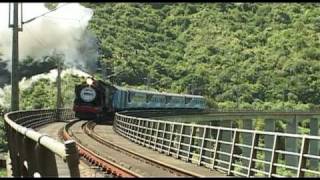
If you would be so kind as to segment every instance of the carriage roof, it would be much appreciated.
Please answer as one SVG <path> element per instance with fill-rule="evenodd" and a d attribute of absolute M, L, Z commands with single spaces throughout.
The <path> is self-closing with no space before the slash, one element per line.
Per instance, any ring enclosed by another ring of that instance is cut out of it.
<path fill-rule="evenodd" d="M 150 91 L 144 90 L 130 89 L 122 87 L 116 86 L 114 86 L 118 89 L 123 91 L 136 92 L 141 93 L 152 94 L 156 95 L 173 96 L 183 97 L 196 98 L 202 98 L 202 99 L 205 97 L 198 95 L 182 94 L 168 93 L 162 92 Z"/>

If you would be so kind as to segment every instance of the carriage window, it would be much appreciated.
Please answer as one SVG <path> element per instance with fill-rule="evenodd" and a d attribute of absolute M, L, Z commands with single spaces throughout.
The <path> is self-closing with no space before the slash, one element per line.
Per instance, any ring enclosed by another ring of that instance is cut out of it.
<path fill-rule="evenodd" d="M 128 92 L 128 102 L 131 102 L 132 98 L 133 95 L 134 97 L 134 93 L 132 92 Z"/>
<path fill-rule="evenodd" d="M 151 94 L 147 94 L 146 97 L 146 101 L 147 103 L 151 101 L 153 95 Z"/>
<path fill-rule="evenodd" d="M 185 104 L 187 104 L 191 102 L 192 98 L 188 97 L 185 97 Z"/>
<path fill-rule="evenodd" d="M 171 101 L 171 97 L 170 96 L 166 96 L 165 99 L 165 103 L 167 104 Z"/>

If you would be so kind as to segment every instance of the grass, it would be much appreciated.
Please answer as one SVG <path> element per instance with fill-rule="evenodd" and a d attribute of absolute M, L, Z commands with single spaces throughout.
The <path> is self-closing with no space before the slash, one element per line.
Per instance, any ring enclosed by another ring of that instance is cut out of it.
<path fill-rule="evenodd" d="M 0 168 L 0 177 L 7 177 L 7 170 L 4 168 Z"/>

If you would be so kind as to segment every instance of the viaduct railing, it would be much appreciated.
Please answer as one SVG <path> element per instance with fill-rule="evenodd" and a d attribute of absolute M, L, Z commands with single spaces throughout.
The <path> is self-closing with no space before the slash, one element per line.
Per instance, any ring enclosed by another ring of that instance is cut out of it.
<path fill-rule="evenodd" d="M 252 177 L 258 176 L 275 177 L 284 177 L 288 176 L 299 177 L 320 177 L 319 161 L 320 157 L 319 152 L 316 154 L 310 154 L 311 144 L 318 144 L 320 140 L 320 136 L 303 135 L 273 132 L 269 132 L 232 128 L 192 124 L 157 120 L 137 117 L 116 113 L 114 124 L 114 130 L 118 133 L 134 142 L 182 160 L 204 166 L 208 168 L 220 170 L 224 171 L 229 175 Z M 294 139 L 297 143 L 299 147 L 298 152 L 286 150 L 280 145 L 279 140 L 282 139 Z M 288 165 L 281 156 L 290 156 L 298 159 L 297 163 Z M 272 139 L 273 142 L 271 146 L 265 143 L 266 139 Z M 311 166 L 311 161 L 316 162 L 317 166 Z M 268 156 L 271 158 L 264 158 Z"/>
<path fill-rule="evenodd" d="M 229 175 L 248 176 L 246 177 L 261 176 L 275 177 L 290 176 L 303 177 L 320 176 L 319 164 L 320 156 L 318 151 L 316 154 L 311 154 L 312 144 L 318 144 L 320 140 L 320 136 L 301 135 L 273 132 L 269 132 L 203 125 L 155 120 L 146 118 L 139 118 L 117 113 L 115 117 L 114 130 L 121 135 L 126 137 L 135 142 L 156 150 L 186 161 L 202 165 L 208 168 L 222 170 Z M 45 110 L 23 111 L 12 112 L 5 115 L 5 123 L 8 141 L 10 157 L 12 165 L 13 176 L 17 177 L 40 176 L 44 177 L 51 176 L 58 177 L 58 172 L 57 163 L 55 158 L 58 156 L 63 159 L 70 173 L 70 177 L 79 177 L 79 158 L 75 141 L 68 141 L 63 144 L 31 129 L 52 122 L 69 120 L 74 118 L 73 112 L 69 109 L 60 109 L 58 110 Z M 279 143 L 283 138 L 288 139 L 294 139 L 299 147 L 297 151 L 284 150 Z M 297 163 L 289 165 L 281 159 L 281 156 L 291 156 L 298 159 Z M 272 139 L 272 145 L 265 143 L 266 139 Z M 316 167 L 311 166 L 311 162 L 318 165 Z M 264 158 L 267 156 L 271 158 Z"/>
<path fill-rule="evenodd" d="M 38 133 L 32 129 L 45 124 L 56 121 L 65 121 L 75 118 L 71 109 L 59 109 L 57 110 L 44 110 L 22 111 L 11 112 L 5 115 L 5 125 L 12 170 L 12 175 L 15 177 L 58 177 L 58 170 L 56 156 L 62 158 L 68 169 L 71 177 L 78 177 L 80 176 L 78 164 L 79 164 L 79 157 L 75 141 L 67 141 L 63 143 L 60 142 L 43 134 Z"/>

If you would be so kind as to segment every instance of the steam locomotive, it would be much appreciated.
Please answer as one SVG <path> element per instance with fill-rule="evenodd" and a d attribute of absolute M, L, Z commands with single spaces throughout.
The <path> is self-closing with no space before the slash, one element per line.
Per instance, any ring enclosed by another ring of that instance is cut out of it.
<path fill-rule="evenodd" d="M 150 109 L 180 109 L 184 108 L 193 109 L 205 109 L 206 106 L 204 97 L 197 95 L 185 95 L 169 93 L 164 93 L 149 91 L 130 89 L 125 88 L 116 86 L 106 82 L 99 80 L 95 80 L 92 78 L 88 78 L 87 81 L 75 86 L 75 97 L 73 109 L 75 113 L 75 116 L 81 119 L 94 119 L 103 120 L 114 115 L 115 112 L 125 110 Z"/>

